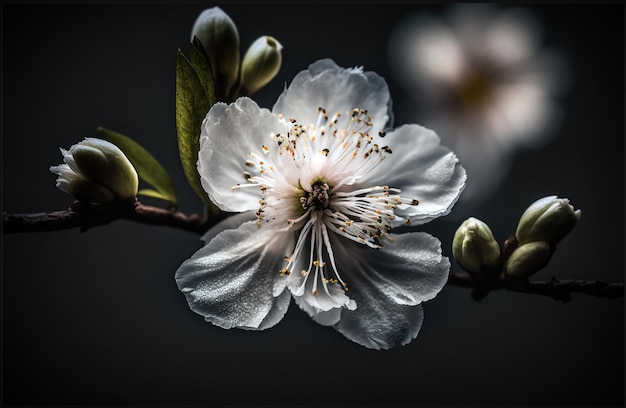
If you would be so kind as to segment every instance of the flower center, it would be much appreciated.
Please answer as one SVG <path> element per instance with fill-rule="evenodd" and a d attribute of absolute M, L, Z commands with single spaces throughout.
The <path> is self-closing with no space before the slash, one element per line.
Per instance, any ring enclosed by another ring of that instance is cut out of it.
<path fill-rule="evenodd" d="M 299 199 L 303 209 L 308 210 L 309 208 L 313 208 L 317 210 L 322 210 L 328 207 L 330 197 L 329 192 L 330 188 L 326 182 L 322 181 L 318 181 L 312 184 L 312 192 L 305 192 L 304 196 Z"/>
<path fill-rule="evenodd" d="M 478 108 L 478 109 L 482 108 L 491 96 L 493 89 L 493 80 L 490 76 L 490 71 L 484 68 L 480 68 L 468 72 L 462 77 L 460 82 L 457 86 L 456 93 L 456 97 L 460 105 L 469 109 Z"/>
<path fill-rule="evenodd" d="M 274 228 L 278 231 L 294 231 L 298 235 L 292 251 L 284 256 L 286 264 L 280 271 L 281 276 L 294 274 L 291 279 L 312 295 L 324 294 L 336 300 L 341 298 L 331 286 L 337 283 L 347 292 L 347 285 L 340 275 L 331 243 L 338 236 L 374 248 L 383 248 L 385 243 L 391 241 L 392 222 L 396 219 L 395 210 L 417 205 L 419 200 L 401 194 L 401 190 L 385 185 L 366 185 L 367 177 L 393 150 L 382 143 L 386 133 L 370 134 L 373 124 L 366 110 L 354 109 L 343 114 L 339 113 L 330 116 L 320 106 L 316 122 L 309 124 L 299 124 L 294 117 L 287 121 L 281 114 L 278 119 L 288 128 L 288 132 L 271 134 L 267 145 L 262 145 L 259 153 L 250 153 L 242 174 L 247 183 L 235 185 L 233 189 L 256 187 L 262 192 L 257 213 L 257 226 Z M 268 147 L 269 142 L 275 142 L 273 148 Z"/>

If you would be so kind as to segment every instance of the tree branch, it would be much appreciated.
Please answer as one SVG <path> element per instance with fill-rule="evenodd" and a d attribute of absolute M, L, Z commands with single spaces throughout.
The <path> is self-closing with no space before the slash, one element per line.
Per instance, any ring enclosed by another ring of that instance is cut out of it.
<path fill-rule="evenodd" d="M 82 233 L 93 227 L 106 225 L 119 219 L 126 219 L 146 224 L 168 226 L 200 234 L 206 232 L 208 228 L 220 220 L 210 219 L 202 220 L 197 214 L 189 215 L 156 207 L 144 205 L 137 200 L 129 203 L 125 203 L 113 206 L 99 207 L 89 205 L 76 201 L 66 210 L 27 214 L 11 214 L 3 213 L 3 233 L 42 232 L 78 228 Z"/>
<path fill-rule="evenodd" d="M 560 280 L 553 278 L 549 281 L 508 281 L 503 279 L 483 284 L 478 284 L 466 273 L 451 272 L 447 284 L 453 286 L 472 288 L 472 297 L 476 300 L 482 300 L 489 292 L 497 290 L 506 290 L 514 292 L 534 294 L 550 297 L 556 300 L 567 302 L 572 301 L 571 293 L 580 293 L 602 298 L 613 299 L 625 296 L 623 283 L 610 283 L 599 281 L 573 280 Z"/>

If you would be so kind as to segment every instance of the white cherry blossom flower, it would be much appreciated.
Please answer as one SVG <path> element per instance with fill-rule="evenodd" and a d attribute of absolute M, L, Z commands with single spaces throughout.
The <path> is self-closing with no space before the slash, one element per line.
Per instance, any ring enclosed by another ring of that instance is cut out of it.
<path fill-rule="evenodd" d="M 537 20 L 523 8 L 502 8 L 487 4 L 464 4 L 450 6 L 447 20 L 425 13 L 408 16 L 395 27 L 390 37 L 389 46 L 390 65 L 398 81 L 405 89 L 412 100 L 402 105 L 407 117 L 434 129 L 459 157 L 468 173 L 467 188 L 461 200 L 463 204 L 477 205 L 495 191 L 509 171 L 511 155 L 517 150 L 526 147 L 537 147 L 549 141 L 561 123 L 562 112 L 557 98 L 566 89 L 568 70 L 564 58 L 555 51 L 541 47 L 541 30 Z"/>
<path fill-rule="evenodd" d="M 208 197 L 224 211 L 242 213 L 224 221 L 203 238 L 209 243 L 184 262 L 175 275 L 179 289 L 185 294 L 192 310 L 204 316 L 207 321 L 224 328 L 266 329 L 280 322 L 293 296 L 298 306 L 322 325 L 332 326 L 349 339 L 372 349 L 384 349 L 409 343 L 419 332 L 423 317 L 421 303 L 433 298 L 446 283 L 450 265 L 437 239 L 423 232 L 391 233 L 394 226 L 406 224 L 419 225 L 449 213 L 465 185 L 465 172 L 452 152 L 441 145 L 436 133 L 416 125 L 406 125 L 394 130 L 385 129 L 391 118 L 389 90 L 382 77 L 359 68 L 343 69 L 330 60 L 320 60 L 298 74 L 270 111 L 244 97 L 229 105 L 220 102 L 211 108 L 202 126 L 198 169 Z"/>

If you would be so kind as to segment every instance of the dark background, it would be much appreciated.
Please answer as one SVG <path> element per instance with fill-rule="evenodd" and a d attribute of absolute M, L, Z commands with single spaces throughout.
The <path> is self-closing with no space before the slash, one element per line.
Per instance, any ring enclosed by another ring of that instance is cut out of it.
<path fill-rule="evenodd" d="M 175 269 L 202 245 L 197 236 L 174 229 L 122 221 L 81 234 L 77 230 L 2 236 L 2 404 L 61 405 L 323 404 L 508 405 L 622 405 L 624 392 L 624 299 L 604 300 L 577 294 L 568 304 L 533 295 L 497 292 L 478 303 L 471 300 L 467 289 L 448 287 L 424 306 L 425 320 L 419 337 L 407 346 L 383 352 L 369 350 L 351 342 L 332 329 L 319 326 L 293 304 L 282 323 L 264 332 L 219 329 L 190 311 L 174 280 Z M 189 32 L 198 13 L 211 4 L 63 5 L 3 5 L 2 162 L 3 211 L 34 212 L 66 208 L 73 199 L 58 190 L 48 167 L 62 162 L 58 147 L 70 147 L 102 125 L 134 137 L 165 165 L 177 184 L 182 212 L 199 212 L 201 204 L 186 184 L 177 155 L 174 112 L 175 55 L 178 46 L 188 51 Z M 561 5 L 527 6 L 545 27 L 545 43 L 568 54 L 572 70 L 571 90 L 564 99 L 566 119 L 560 132 L 545 148 L 516 155 L 506 184 L 474 215 L 490 224 L 499 241 L 512 232 L 522 211 L 534 200 L 551 193 L 567 197 L 584 212 L 578 227 L 561 243 L 550 265 L 536 276 L 623 282 L 624 182 L 624 10 L 622 5 Z M 442 6 L 359 4 L 258 5 L 242 3 L 222 5 L 239 27 L 243 52 L 258 35 L 274 35 L 283 45 L 284 64 L 275 81 L 255 96 L 261 106 L 269 107 L 294 75 L 319 58 L 330 57 L 344 67 L 361 65 L 387 78 L 396 106 L 406 96 L 389 75 L 386 39 L 395 22 L 410 12 L 442 10 Z M 443 218 L 421 228 L 440 238 L 447 257 L 457 223 Z M 411 120 L 396 114 L 396 126 Z"/>

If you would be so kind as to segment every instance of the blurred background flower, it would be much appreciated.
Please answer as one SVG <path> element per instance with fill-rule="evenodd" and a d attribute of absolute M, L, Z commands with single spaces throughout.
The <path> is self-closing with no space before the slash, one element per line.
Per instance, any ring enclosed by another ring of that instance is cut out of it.
<path fill-rule="evenodd" d="M 389 60 L 391 72 L 409 96 L 406 106 L 399 106 L 412 120 L 436 131 L 447 145 L 457 153 L 468 172 L 467 188 L 462 197 L 456 216 L 463 216 L 491 196 L 503 181 L 509 170 L 511 155 L 519 148 L 537 147 L 549 141 L 560 128 L 563 113 L 557 97 L 567 89 L 569 68 L 563 56 L 554 51 L 542 48 L 542 27 L 529 11 L 521 8 L 499 7 L 488 4 L 465 4 L 449 6 L 445 19 L 430 13 L 415 13 L 401 20 L 391 32 L 389 43 Z"/>

